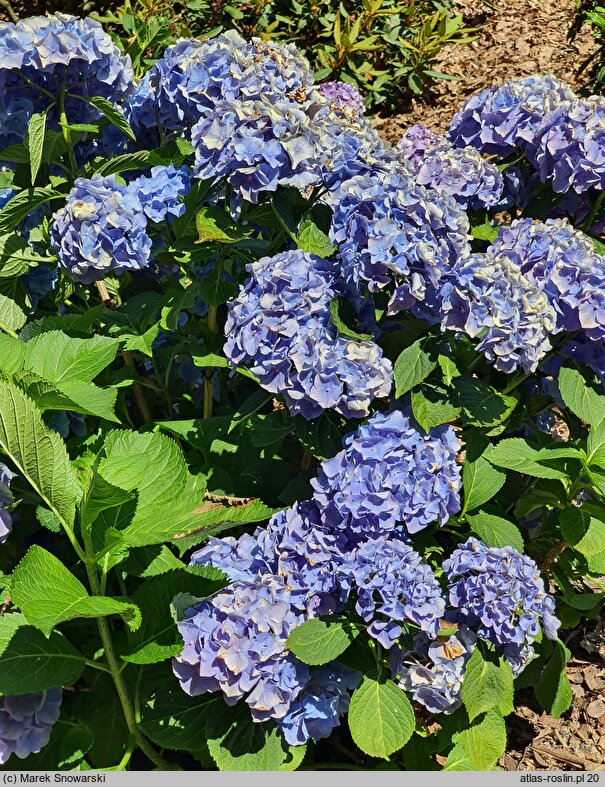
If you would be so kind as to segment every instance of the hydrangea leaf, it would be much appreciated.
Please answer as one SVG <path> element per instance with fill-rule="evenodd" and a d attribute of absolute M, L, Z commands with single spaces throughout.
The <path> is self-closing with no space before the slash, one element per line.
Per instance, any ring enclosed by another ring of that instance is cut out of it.
<path fill-rule="evenodd" d="M 4 453 L 7 454 L 37 492 L 66 527 L 72 527 L 75 515 L 75 501 L 79 494 L 78 484 L 69 460 L 65 446 L 58 434 L 46 427 L 32 400 L 10 383 L 0 382 L 0 445 Z"/>
<path fill-rule="evenodd" d="M 176 569 L 148 579 L 134 594 L 132 600 L 140 608 L 142 615 L 142 625 L 134 632 L 128 633 L 126 645 L 122 653 L 122 659 L 137 664 L 151 664 L 179 654 L 183 647 L 183 640 L 178 630 L 170 608 L 171 601 L 177 594 L 186 592 L 198 599 L 205 598 L 227 585 L 225 579 L 210 579 L 205 576 L 198 576 L 194 570 Z"/>
<path fill-rule="evenodd" d="M 241 702 L 231 708 L 221 701 L 211 714 L 207 714 L 206 732 L 209 751 L 220 771 L 266 771 L 277 770 L 287 757 L 286 745 L 276 727 L 270 723 L 254 723 L 247 705 Z"/>
<path fill-rule="evenodd" d="M 198 234 L 198 242 L 203 243 L 214 242 L 230 244 L 242 240 L 251 234 L 251 230 L 244 228 L 232 219 L 228 212 L 220 208 L 212 206 L 205 206 L 196 214 L 196 227 Z"/>
<path fill-rule="evenodd" d="M 570 683 L 565 670 L 565 666 L 570 656 L 570 652 L 559 639 L 555 644 L 552 654 L 547 662 L 537 683 L 534 690 L 537 698 L 544 710 L 552 716 L 558 718 L 571 706 L 573 699 Z"/>
<path fill-rule="evenodd" d="M 314 254 L 322 258 L 328 258 L 332 256 L 337 249 L 331 242 L 328 236 L 310 219 L 306 219 L 300 225 L 295 241 L 298 247 L 302 250 L 309 253 Z"/>
<path fill-rule="evenodd" d="M 406 695 L 392 682 L 383 683 L 365 676 L 361 685 L 352 695 L 348 717 L 349 727 L 354 741 L 363 751 L 371 756 L 387 759 L 391 754 L 404 746 L 411 736 L 415 727 L 415 719 L 412 707 Z"/>
<path fill-rule="evenodd" d="M 506 748 L 506 729 L 504 721 L 499 711 L 495 710 L 490 710 L 478 721 L 465 730 L 454 735 L 455 745 L 449 754 L 443 770 L 447 771 L 456 770 L 491 770 Z"/>
<path fill-rule="evenodd" d="M 170 675 L 171 681 L 154 692 L 145 704 L 142 710 L 140 726 L 144 734 L 152 741 L 163 748 L 190 751 L 196 748 L 204 738 L 206 721 L 224 704 L 222 698 L 212 694 L 208 694 L 198 697 L 190 697 L 183 691 L 174 678 Z"/>
<path fill-rule="evenodd" d="M 561 458 L 560 454 L 553 452 L 559 449 L 541 451 L 531 447 L 523 438 L 509 438 L 502 441 L 495 446 L 491 447 L 485 452 L 485 456 L 491 464 L 535 477 L 546 479 L 562 479 L 568 477 L 566 472 L 541 463 L 549 460 Z"/>
<path fill-rule="evenodd" d="M 334 660 L 349 647 L 351 643 L 360 632 L 359 628 L 345 620 L 315 618 L 306 621 L 294 629 L 288 638 L 287 643 L 288 648 L 303 662 L 310 665 L 322 665 Z"/>
<path fill-rule="evenodd" d="M 605 511 L 597 505 L 586 502 L 580 507 L 571 506 L 560 513 L 560 527 L 563 538 L 571 544 L 578 551 L 586 557 L 590 557 L 605 550 Z"/>
<path fill-rule="evenodd" d="M 135 135 L 124 115 L 118 106 L 112 102 L 99 96 L 85 96 L 77 94 L 77 97 L 93 106 L 96 109 L 116 127 L 132 140 L 136 141 Z"/>
<path fill-rule="evenodd" d="M 342 440 L 345 428 L 345 420 L 334 414 L 325 412 L 318 419 L 308 420 L 301 416 L 294 417 L 292 421 L 296 435 L 305 448 L 316 458 L 322 460 L 333 456 L 342 448 Z"/>
<path fill-rule="evenodd" d="M 330 318 L 339 335 L 358 341 L 366 341 L 372 339 L 372 333 L 358 333 L 348 327 L 340 315 L 341 308 L 343 305 L 343 299 L 337 296 L 330 301 Z"/>
<path fill-rule="evenodd" d="M 25 323 L 27 318 L 25 312 L 15 300 L 0 292 L 0 329 L 15 332 L 22 328 Z"/>
<path fill-rule="evenodd" d="M 513 694 L 513 688 L 512 673 L 507 662 L 497 665 L 484 659 L 479 648 L 475 648 L 467 664 L 461 691 L 463 703 L 466 708 L 471 721 L 482 713 L 504 704 L 511 705 Z"/>
<path fill-rule="evenodd" d="M 33 249 L 18 232 L 13 232 L 0 236 L 0 278 L 10 278 L 21 275 L 27 272 L 31 266 L 43 261 L 45 259 Z"/>
<path fill-rule="evenodd" d="M 454 420 L 456 419 L 460 412 L 460 408 L 445 401 L 433 401 L 426 396 L 421 390 L 412 391 L 411 398 L 411 403 L 414 416 L 419 425 L 427 432 L 432 428 Z"/>
<path fill-rule="evenodd" d="M 72 411 L 88 415 L 92 415 L 113 422 L 120 422 L 114 412 L 115 404 L 117 397 L 117 390 L 113 388 L 104 389 L 92 384 L 77 381 L 60 383 L 53 383 L 43 379 L 31 372 L 26 371 L 16 376 L 15 380 L 25 393 L 33 399 L 40 410 L 48 411 Z"/>
<path fill-rule="evenodd" d="M 28 624 L 23 614 L 12 614 L 0 615 L 0 694 L 23 694 L 35 691 L 41 691 L 59 685 L 69 685 L 76 681 L 84 669 L 85 660 L 62 634 L 53 631 L 48 638 L 38 629 Z"/>
<path fill-rule="evenodd" d="M 65 198 L 65 194 L 53 188 L 48 188 L 31 188 L 16 193 L 0 212 L 0 235 L 10 232 L 15 229 L 28 214 L 41 204 L 47 202 Z"/>
<path fill-rule="evenodd" d="M 421 340 L 418 340 L 409 347 L 402 351 L 395 362 L 393 375 L 395 383 L 395 395 L 398 397 L 402 396 L 424 380 L 437 365 L 422 348 Z"/>
<path fill-rule="evenodd" d="M 455 400 L 462 410 L 462 419 L 466 424 L 483 427 L 491 427 L 500 424 L 508 418 L 512 413 L 518 403 L 515 397 L 502 394 L 494 388 L 478 380 L 461 377 L 457 377 L 452 382 Z"/>
<path fill-rule="evenodd" d="M 463 466 L 462 477 L 464 496 L 464 502 L 463 513 L 477 508 L 491 499 L 502 487 L 506 480 L 506 474 L 492 465 L 481 455 L 473 460 L 469 459 L 469 452 L 467 446 L 467 455 Z"/>
<path fill-rule="evenodd" d="M 279 766 L 279 771 L 294 771 L 298 769 L 302 763 L 306 755 L 307 748 L 306 744 L 299 746 L 289 746 L 286 758 L 283 764 Z"/>
<path fill-rule="evenodd" d="M 46 113 L 36 113 L 31 116 L 28 124 L 26 142 L 29 154 L 31 178 L 31 182 L 35 183 L 43 158 L 46 124 Z"/>
<path fill-rule="evenodd" d="M 595 465 L 605 469 L 605 419 L 593 427 L 589 434 L 587 442 L 587 454 L 586 463 L 589 465 Z"/>
<path fill-rule="evenodd" d="M 566 362 L 560 369 L 558 380 L 558 384 L 562 399 L 572 412 L 582 420 L 596 427 L 602 421 L 605 410 L 605 397 L 602 392 L 602 387 L 595 375 L 577 364 Z"/>
<path fill-rule="evenodd" d="M 11 583 L 11 598 L 22 611 L 28 623 L 35 626 L 48 636 L 55 626 L 59 623 L 79 617 L 90 618 L 102 617 L 116 614 L 120 615 L 131 629 L 137 629 L 141 621 L 141 614 L 136 604 L 128 601 L 102 596 L 90 596 L 83 585 L 55 556 L 35 544 L 29 550 L 13 572 Z"/>
<path fill-rule="evenodd" d="M 176 557 L 166 545 L 153 545 L 155 546 L 139 547 L 131 550 L 127 562 L 121 567 L 129 574 L 143 578 L 147 578 L 159 575 L 175 569 L 181 569 L 186 567 L 184 563 Z"/>
<path fill-rule="evenodd" d="M 69 382 L 90 382 L 114 360 L 119 346 L 119 340 L 101 336 L 85 339 L 73 338 L 60 331 L 50 331 L 38 335 L 27 342 L 24 366 L 50 381 L 58 383 Z"/>
<path fill-rule="evenodd" d="M 500 548 L 506 546 L 510 546 L 520 552 L 524 551 L 524 543 L 522 535 L 519 529 L 510 521 L 486 512 L 481 511 L 473 515 L 466 515 L 466 518 L 470 525 L 471 531 L 477 535 L 487 546 Z"/>

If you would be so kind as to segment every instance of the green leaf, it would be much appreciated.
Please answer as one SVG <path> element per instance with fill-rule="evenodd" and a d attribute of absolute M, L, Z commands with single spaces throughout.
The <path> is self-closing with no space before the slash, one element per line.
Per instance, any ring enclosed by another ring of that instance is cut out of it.
<path fill-rule="evenodd" d="M 0 446 L 3 452 L 7 454 L 40 496 L 66 527 L 72 528 L 75 515 L 75 501 L 79 493 L 79 487 L 63 442 L 56 432 L 47 428 L 33 402 L 12 384 L 0 381 Z"/>
<path fill-rule="evenodd" d="M 22 328 L 28 318 L 22 308 L 12 299 L 4 294 L 0 293 L 0 330 L 6 330 L 7 328 L 11 331 L 16 332 Z"/>
<path fill-rule="evenodd" d="M 71 685 L 81 674 L 85 665 L 84 657 L 58 632 L 52 632 L 48 638 L 35 627 L 28 625 L 22 614 L 5 614 L 0 617 L 0 694 L 23 694 L 47 689 L 56 686 Z"/>
<path fill-rule="evenodd" d="M 462 699 L 471 721 L 481 714 L 499 706 L 504 703 L 511 705 L 513 697 L 513 688 L 512 673 L 507 662 L 498 665 L 485 660 L 480 652 L 479 648 L 475 648 L 467 664 L 461 691 Z"/>
<path fill-rule="evenodd" d="M 573 700 L 573 695 L 565 667 L 570 655 L 569 651 L 559 639 L 555 644 L 552 654 L 545 666 L 534 690 L 536 697 L 545 711 L 553 717 L 558 718 L 571 707 Z"/>
<path fill-rule="evenodd" d="M 462 377 L 457 377 L 452 382 L 455 400 L 462 410 L 462 419 L 466 424 L 483 427 L 496 426 L 506 420 L 516 407 L 518 401 L 515 397 L 505 395 L 479 380 Z"/>
<path fill-rule="evenodd" d="M 455 745 L 449 754 L 443 769 L 444 771 L 461 770 L 491 770 L 505 750 L 506 746 L 506 729 L 504 721 L 499 711 L 490 709 L 482 719 L 474 723 L 467 729 L 455 734 L 453 738 Z"/>
<path fill-rule="evenodd" d="M 475 509 L 492 499 L 495 494 L 501 489 L 506 480 L 506 473 L 497 469 L 481 455 L 472 461 L 469 461 L 467 448 L 467 456 L 463 465 L 462 476 L 464 495 L 464 504 L 463 513 Z"/>
<path fill-rule="evenodd" d="M 22 611 L 27 621 L 38 628 L 47 636 L 58 623 L 80 617 L 89 618 L 103 617 L 108 615 L 119 614 L 131 629 L 139 628 L 141 620 L 140 611 L 136 605 L 130 602 L 103 596 L 89 596 L 84 586 L 55 556 L 35 544 L 29 550 L 13 572 L 11 583 L 11 596 L 13 601 Z"/>
<path fill-rule="evenodd" d="M 287 646 L 300 660 L 309 665 L 323 665 L 335 659 L 346 650 L 361 630 L 347 621 L 331 618 L 325 619 L 315 618 L 306 621 L 292 631 L 287 640 Z"/>
<path fill-rule="evenodd" d="M 88 481 L 80 506 L 80 526 L 83 531 L 88 530 L 101 512 L 123 505 L 134 499 L 134 493 L 126 491 L 111 484 L 99 474 L 95 467 Z"/>
<path fill-rule="evenodd" d="M 59 520 L 53 512 L 41 506 L 36 506 L 36 517 L 42 526 L 53 532 L 57 533 L 61 532 L 61 525 Z"/>
<path fill-rule="evenodd" d="M 29 153 L 30 162 L 31 182 L 35 183 L 43 158 L 45 132 L 46 126 L 46 113 L 36 113 L 31 116 L 28 125 L 26 142 Z"/>
<path fill-rule="evenodd" d="M 15 276 L 19 276 L 27 272 L 32 266 L 42 262 L 48 261 L 48 259 L 38 254 L 24 239 L 17 231 L 0 236 L 0 278 L 11 278 Z"/>
<path fill-rule="evenodd" d="M 176 655 L 183 650 L 183 639 L 171 614 L 170 605 L 174 597 L 181 593 L 187 593 L 198 599 L 203 599 L 223 588 L 227 584 L 226 580 L 213 580 L 196 574 L 194 570 L 178 569 L 150 578 L 134 593 L 132 600 L 142 612 L 142 624 L 136 631 L 128 634 L 126 646 L 121 655 L 124 660 L 138 664 L 149 664 L 161 661 Z"/>
<path fill-rule="evenodd" d="M 506 546 L 510 546 L 518 551 L 523 552 L 524 548 L 524 543 L 522 535 L 518 527 L 511 522 L 503 518 L 481 511 L 474 515 L 466 515 L 466 518 L 472 530 L 487 546 L 500 548 Z"/>
<path fill-rule="evenodd" d="M 82 100 L 96 108 L 100 113 L 116 127 L 132 140 L 136 142 L 136 137 L 133 131 L 120 108 L 110 101 L 98 96 L 89 97 L 78 94 L 69 94 Z"/>
<path fill-rule="evenodd" d="M 198 235 L 198 242 L 203 243 L 214 242 L 230 244 L 235 243 L 250 236 L 251 230 L 243 227 L 231 218 L 230 214 L 221 208 L 212 206 L 205 206 L 196 214 L 196 227 Z"/>
<path fill-rule="evenodd" d="M 211 352 L 205 352 L 195 351 L 191 354 L 194 365 L 203 368 L 211 367 L 214 368 L 225 368 L 229 367 L 229 363 L 225 357 Z"/>
<path fill-rule="evenodd" d="M 149 151 L 136 151 L 138 152 L 122 154 L 105 161 L 94 167 L 94 173 L 104 176 L 108 176 L 114 174 L 118 174 L 122 172 L 143 169 L 147 166 L 150 155 Z"/>
<path fill-rule="evenodd" d="M 343 301 L 343 299 L 337 296 L 330 301 L 330 318 L 339 335 L 358 341 L 367 341 L 372 339 L 372 334 L 362 333 L 358 333 L 347 326 L 341 317 L 340 312 Z"/>
<path fill-rule="evenodd" d="M 595 465 L 605 469 L 605 420 L 602 420 L 590 430 L 587 442 L 587 455 L 586 464 L 590 466 Z"/>
<path fill-rule="evenodd" d="M 492 242 L 498 237 L 498 227 L 492 227 L 487 217 L 486 216 L 485 222 L 481 224 L 471 225 L 471 233 L 474 239 Z"/>
<path fill-rule="evenodd" d="M 15 229 L 27 215 L 37 207 L 42 204 L 49 201 L 59 199 L 65 199 L 66 195 L 52 188 L 30 188 L 17 193 L 9 201 L 0 212 L 0 235 L 10 232 Z"/>
<path fill-rule="evenodd" d="M 414 390 L 411 395 L 411 404 L 414 417 L 420 426 L 427 432 L 434 427 L 455 420 L 460 412 L 459 408 L 445 401 L 432 401 L 420 390 Z"/>
<path fill-rule="evenodd" d="M 571 506 L 560 513 L 560 527 L 563 538 L 582 554 L 587 557 L 593 556 L 605 550 L 605 523 L 601 509 L 585 501 L 580 507 Z"/>
<path fill-rule="evenodd" d="M 353 694 L 351 699 L 348 719 L 350 731 L 354 741 L 368 755 L 386 759 L 394 752 L 402 748 L 412 735 L 415 727 L 415 721 L 413 709 L 406 695 L 392 682 L 381 683 L 365 676 L 363 681 Z"/>
<path fill-rule="evenodd" d="M 147 578 L 159 575 L 175 569 L 181 569 L 186 567 L 184 563 L 176 557 L 166 545 L 153 545 L 155 546 L 133 548 L 131 551 L 128 559 L 121 568 L 129 574 L 143 578 Z"/>
<path fill-rule="evenodd" d="M 208 748 L 220 771 L 276 771 L 286 758 L 286 751 L 280 734 L 275 726 L 269 722 L 259 723 L 253 722 L 249 708 L 243 701 L 231 708 L 221 701 L 214 708 L 214 712 L 207 715 L 206 731 Z"/>
<path fill-rule="evenodd" d="M 572 362 L 565 362 L 559 371 L 558 384 L 562 399 L 568 408 L 582 420 L 596 427 L 602 421 L 605 410 L 605 397 L 602 392 L 602 386 L 592 371 Z"/>
<path fill-rule="evenodd" d="M 174 678 L 171 685 L 162 686 L 150 697 L 142 711 L 141 721 L 140 725 L 143 733 L 153 742 L 163 748 L 191 751 L 197 748 L 205 736 L 206 720 L 213 716 L 224 702 L 214 694 L 191 697 L 185 693 Z"/>
<path fill-rule="evenodd" d="M 560 479 L 568 477 L 566 472 L 541 464 L 551 458 L 552 451 L 540 451 L 531 447 L 524 438 L 511 438 L 503 440 L 495 446 L 491 447 L 485 452 L 485 456 L 490 463 L 498 467 L 506 468 L 524 474 L 545 479 Z M 556 454 L 553 458 L 558 458 Z"/>
<path fill-rule="evenodd" d="M 424 380 L 437 365 L 422 348 L 420 339 L 401 352 L 395 363 L 394 368 L 395 393 L 396 397 L 402 396 Z"/>
<path fill-rule="evenodd" d="M 225 281 L 222 271 L 220 266 L 216 266 L 209 275 L 204 277 L 197 282 L 197 291 L 202 299 L 210 306 L 218 306 L 228 301 L 234 295 L 235 289 L 233 283 Z"/>
<path fill-rule="evenodd" d="M 306 449 L 315 457 L 322 460 L 334 456 L 342 447 L 342 439 L 344 434 L 345 422 L 337 416 L 325 411 L 319 418 L 308 420 L 299 415 L 292 419 L 295 434 Z"/>
<path fill-rule="evenodd" d="M 336 248 L 327 235 L 311 220 L 307 219 L 301 223 L 295 241 L 299 249 L 322 258 L 329 258 L 335 253 Z"/>

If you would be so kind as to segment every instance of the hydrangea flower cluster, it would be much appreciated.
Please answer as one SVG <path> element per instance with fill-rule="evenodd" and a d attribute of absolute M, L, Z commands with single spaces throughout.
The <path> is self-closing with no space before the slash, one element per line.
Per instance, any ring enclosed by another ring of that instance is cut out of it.
<path fill-rule="evenodd" d="M 433 639 L 423 631 L 413 636 L 413 650 L 397 654 L 393 668 L 394 677 L 399 679 L 398 685 L 432 713 L 441 713 L 452 714 L 461 704 L 461 691 L 466 665 L 475 647 L 477 640 L 476 634 L 465 626 L 460 626 L 456 632 L 444 639 Z"/>
<path fill-rule="evenodd" d="M 556 331 L 557 316 L 545 293 L 523 274 L 520 268 L 505 253 L 473 254 L 453 267 L 440 289 L 440 314 L 443 328 L 462 332 L 473 338 L 480 337 L 477 349 L 500 371 L 509 373 L 520 367 L 527 373 L 535 371 L 540 361 L 551 347 L 549 336 Z"/>
<path fill-rule="evenodd" d="M 329 529 L 343 529 L 354 538 L 379 536 L 393 531 L 403 523 L 408 533 L 413 534 L 435 521 L 442 525 L 460 509 L 461 470 L 455 461 L 461 447 L 453 429 L 447 425 L 433 428 L 427 435 L 417 430 L 401 411 L 376 413 L 353 434 L 345 438 L 343 451 L 322 463 L 312 484 L 323 522 Z"/>
<path fill-rule="evenodd" d="M 187 194 L 191 187 L 191 180 L 189 168 L 185 166 L 177 168 L 172 164 L 166 166 L 157 166 L 152 168 L 149 176 L 141 176 L 129 184 L 128 188 L 130 192 L 135 194 L 139 201 L 146 217 L 152 222 L 159 223 L 167 218 L 178 217 L 184 213 L 185 206 L 181 198 Z"/>
<path fill-rule="evenodd" d="M 5 509 L 12 504 L 14 499 L 10 489 L 10 484 L 12 480 L 12 474 L 8 467 L 4 464 L 0 462 L 0 544 L 4 543 L 8 537 L 12 529 L 12 519 L 11 514 Z"/>
<path fill-rule="evenodd" d="M 350 111 L 353 116 L 362 116 L 365 112 L 365 107 L 363 101 L 363 97 L 356 87 L 349 83 L 337 81 L 325 82 L 318 86 L 319 93 L 331 102 L 335 102 L 342 109 Z"/>
<path fill-rule="evenodd" d="M 468 99 L 460 111 L 453 117 L 449 130 L 449 139 L 458 147 L 472 146 L 481 152 L 506 157 L 517 148 L 525 149 L 532 145 L 537 128 L 546 114 L 575 99 L 575 94 L 569 86 L 553 76 L 530 76 L 486 89 Z"/>
<path fill-rule="evenodd" d="M 531 645 L 540 631 L 540 623 L 545 637 L 556 640 L 560 622 L 555 616 L 555 601 L 546 591 L 538 569 L 534 561 L 510 547 L 497 548 L 489 547 L 474 538 L 470 538 L 461 546 L 442 564 L 449 581 L 449 600 L 458 621 L 475 629 L 477 634 L 501 648 L 504 655 L 510 662 L 515 674 L 521 671 L 533 652 Z"/>
<path fill-rule="evenodd" d="M 605 257 L 597 254 L 593 243 L 586 235 L 578 231 L 565 219 L 548 219 L 545 223 L 526 218 L 513 221 L 510 226 L 502 228 L 488 252 L 497 255 L 504 255 L 519 267 L 524 276 L 544 292 L 557 314 L 556 331 L 574 332 L 583 329 L 590 338 L 597 340 L 605 338 Z"/>
<path fill-rule="evenodd" d="M 333 242 L 338 244 L 345 280 L 353 289 L 359 290 L 364 283 L 370 292 L 377 292 L 392 284 L 395 290 L 388 305 L 391 314 L 407 309 L 424 300 L 430 287 L 436 287 L 446 271 L 470 253 L 468 217 L 450 197 L 416 184 L 410 176 L 392 171 L 354 177 L 342 184 L 334 210 L 330 235 Z"/>
<path fill-rule="evenodd" d="M 23 140 L 31 114 L 45 111 L 64 90 L 64 109 L 70 123 L 86 123 L 98 117 L 98 111 L 82 98 L 98 96 L 119 104 L 132 92 L 134 77 L 129 57 L 120 55 L 109 34 L 105 32 L 99 22 L 58 13 L 50 16 L 31 17 L 16 23 L 0 23 L 0 137 L 3 147 Z M 58 122 L 58 116 L 51 115 L 51 119 Z"/>
<path fill-rule="evenodd" d="M 571 189 L 577 193 L 582 193 L 592 188 L 602 190 L 605 186 L 605 136 L 603 132 L 605 121 L 605 98 L 601 96 L 594 96 L 584 99 L 577 99 L 570 103 L 564 104 L 546 116 L 536 132 L 528 157 L 538 172 L 542 181 L 551 180 L 554 192 L 565 193 Z"/>
<path fill-rule="evenodd" d="M 65 207 L 54 214 L 51 229 L 51 245 L 59 260 L 60 265 L 72 279 L 84 283 L 100 280 L 110 273 L 119 274 L 126 270 L 140 270 L 148 265 L 152 243 L 147 233 L 147 222 L 141 203 L 133 191 L 117 182 L 114 175 L 106 177 L 96 174 L 90 179 L 78 178 L 67 198 Z"/>
<path fill-rule="evenodd" d="M 203 42 L 184 39 L 167 48 L 163 56 L 151 68 L 137 87 L 126 108 L 127 117 L 138 137 L 144 140 L 155 130 L 158 141 L 165 142 L 176 135 L 188 136 L 193 126 L 203 117 L 214 111 L 222 101 L 232 102 L 264 100 L 269 103 L 278 98 L 304 99 L 313 79 L 309 65 L 293 45 L 283 45 L 256 39 L 246 43 L 235 31 L 228 31 L 214 38 Z"/>
<path fill-rule="evenodd" d="M 339 725 L 340 717 L 348 711 L 350 699 L 350 692 L 358 686 L 361 680 L 361 674 L 348 669 L 337 662 L 335 662 L 314 671 L 309 682 L 291 705 L 286 715 L 277 721 L 278 726 L 282 731 L 287 742 L 294 746 L 301 745 L 310 739 L 315 741 L 328 737 L 334 728 Z"/>
<path fill-rule="evenodd" d="M 241 580 L 187 611 L 188 616 L 177 625 L 185 643 L 183 651 L 173 662 L 173 669 L 184 690 L 192 696 L 222 690 L 227 704 L 232 705 L 244 696 L 251 709 L 253 718 L 258 721 L 283 717 L 298 694 L 310 677 L 307 667 L 288 653 L 285 643 L 290 631 L 303 620 L 303 616 L 294 612 L 290 602 L 290 592 L 283 578 L 267 575 L 261 579 L 249 581 Z"/>
<path fill-rule="evenodd" d="M 45 691 L 18 695 L 7 695 L 0 697 L 0 764 L 4 765 L 13 754 L 22 759 L 41 750 L 48 742 L 53 726 L 59 717 L 62 694 L 62 688 L 52 688 Z"/>
<path fill-rule="evenodd" d="M 363 542 L 352 554 L 343 572 L 357 595 L 355 609 L 365 622 L 369 623 L 368 633 L 375 638 L 387 649 L 391 648 L 402 633 L 402 623 L 407 619 L 435 637 L 445 610 L 445 599 L 431 568 L 423 562 L 419 554 L 402 539 L 381 537 Z"/>
<path fill-rule="evenodd" d="M 453 144 L 418 124 L 410 128 L 398 144 L 398 148 L 402 150 L 417 183 L 453 197 L 464 210 L 477 210 L 490 208 L 498 204 L 501 199 L 504 187 L 504 178 L 495 165 L 487 161 L 472 147 L 456 148 Z"/>
<path fill-rule="evenodd" d="M 318 417 L 324 409 L 334 409 L 348 417 L 362 417 L 367 415 L 370 403 L 376 397 L 386 396 L 391 389 L 392 369 L 390 362 L 383 358 L 381 349 L 371 341 L 352 341 L 339 336 L 330 319 L 330 302 L 339 293 L 334 264 L 298 249 L 262 259 L 248 266 L 251 275 L 234 300 L 229 303 L 229 316 L 225 327 L 226 343 L 223 351 L 232 365 L 247 364 L 266 390 L 283 395 L 292 413 L 300 413 L 306 418 Z"/>

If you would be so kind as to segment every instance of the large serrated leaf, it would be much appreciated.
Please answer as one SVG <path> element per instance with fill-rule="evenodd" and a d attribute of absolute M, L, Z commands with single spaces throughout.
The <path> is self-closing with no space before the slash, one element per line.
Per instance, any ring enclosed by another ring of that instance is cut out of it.
<path fill-rule="evenodd" d="M 94 618 L 117 614 L 121 616 L 131 629 L 137 629 L 141 621 L 140 611 L 134 602 L 103 596 L 90 596 L 82 583 L 54 555 L 35 544 L 30 548 L 13 573 L 11 581 L 11 596 L 14 603 L 20 608 L 28 623 L 35 626 L 48 636 L 55 626 L 59 623 L 79 617 Z"/>
<path fill-rule="evenodd" d="M 75 515 L 75 502 L 79 494 L 79 487 L 63 442 L 57 433 L 47 428 L 32 400 L 12 384 L 0 381 L 0 446 L 41 497 L 67 528 L 72 528 Z"/>
<path fill-rule="evenodd" d="M 287 645 L 294 654 L 302 661 L 310 665 L 322 665 L 334 660 L 347 649 L 356 636 L 360 633 L 360 629 L 346 620 L 314 618 L 306 621 L 292 631 L 287 640 Z"/>
<path fill-rule="evenodd" d="M 402 396 L 424 380 L 437 365 L 422 348 L 420 339 L 409 347 L 402 351 L 395 362 L 393 376 L 395 384 L 395 394 L 397 397 Z"/>
<path fill-rule="evenodd" d="M 593 372 L 582 366 L 571 362 L 566 362 L 560 369 L 558 380 L 558 384 L 562 399 L 567 407 L 582 420 L 594 426 L 598 425 L 605 416 L 605 397 L 600 383 Z"/>
<path fill-rule="evenodd" d="M 406 695 L 391 681 L 383 683 L 365 676 L 362 683 L 355 691 L 351 699 L 348 720 L 352 737 L 358 746 L 369 755 L 386 759 L 394 752 L 403 747 L 414 731 L 415 719 L 412 707 Z"/>
<path fill-rule="evenodd" d="M 513 697 L 513 685 L 511 669 L 507 662 L 498 665 L 485 660 L 477 647 L 473 652 L 467 664 L 461 691 L 463 701 L 471 721 L 482 713 L 506 703 L 509 707 Z"/>

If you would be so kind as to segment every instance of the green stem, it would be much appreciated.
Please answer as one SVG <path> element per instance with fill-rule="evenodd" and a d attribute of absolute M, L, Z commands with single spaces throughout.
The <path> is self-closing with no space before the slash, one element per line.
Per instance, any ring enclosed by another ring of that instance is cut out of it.
<path fill-rule="evenodd" d="M 68 125 L 68 121 L 64 106 L 64 98 L 63 91 L 61 91 L 59 102 L 59 118 L 63 136 L 67 146 L 67 152 L 72 176 L 76 176 L 78 169 L 74 151 L 71 139 L 71 134 Z"/>
<path fill-rule="evenodd" d="M 213 383 L 212 379 L 213 373 L 213 367 L 205 369 L 204 384 L 203 418 L 210 418 L 212 415 L 213 401 Z M 213 333 L 217 332 L 217 306 L 209 306 L 207 316 L 207 328 Z"/>
<path fill-rule="evenodd" d="M 605 196 L 605 191 L 601 190 L 595 200 L 587 217 L 582 226 L 583 230 L 587 232 L 593 223 L 595 218 L 601 207 Z"/>
<path fill-rule="evenodd" d="M 18 339 L 19 338 L 17 333 L 4 323 L 0 320 L 0 329 L 12 337 L 16 339 Z"/>
<path fill-rule="evenodd" d="M 110 669 L 106 666 L 98 662 L 93 661 L 85 658 L 85 664 L 90 667 L 99 670 L 110 673 Z"/>

